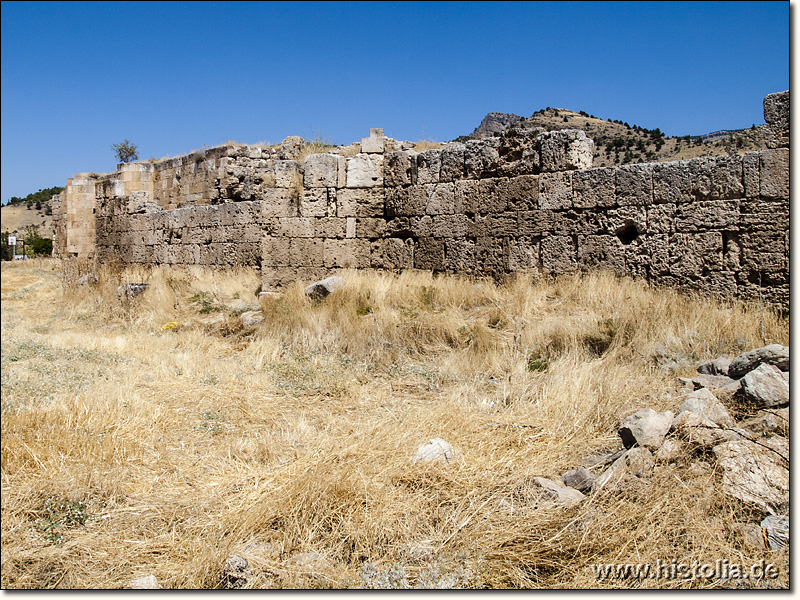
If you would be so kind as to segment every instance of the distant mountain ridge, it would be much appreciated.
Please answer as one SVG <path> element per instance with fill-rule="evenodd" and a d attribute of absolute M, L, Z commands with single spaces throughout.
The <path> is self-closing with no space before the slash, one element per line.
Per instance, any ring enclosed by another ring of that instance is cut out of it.
<path fill-rule="evenodd" d="M 577 112 L 566 109 L 548 107 L 537 111 L 528 119 L 512 113 L 489 112 L 474 131 L 467 136 L 461 136 L 454 141 L 500 136 L 510 127 L 521 128 L 542 128 L 546 131 L 566 129 L 581 129 L 596 142 L 593 166 L 597 167 L 646 162 L 658 162 L 687 159 L 703 156 L 718 156 L 765 149 L 765 125 L 737 130 L 722 130 L 706 134 L 670 137 L 666 136 L 657 128 L 652 130 L 618 120 L 600 119 L 583 111 Z"/>

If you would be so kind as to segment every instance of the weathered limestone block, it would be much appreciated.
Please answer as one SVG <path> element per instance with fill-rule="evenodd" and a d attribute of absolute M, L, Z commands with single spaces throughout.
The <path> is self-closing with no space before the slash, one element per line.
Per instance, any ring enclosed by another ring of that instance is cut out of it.
<path fill-rule="evenodd" d="M 544 173 L 539 176 L 538 196 L 539 208 L 557 210 L 571 208 L 573 192 L 572 187 L 572 173 L 567 172 L 549 173 Z"/>
<path fill-rule="evenodd" d="M 405 240 L 397 238 L 385 238 L 387 239 L 377 240 L 371 244 L 370 255 L 371 264 L 374 268 L 397 269 L 413 268 L 413 241 L 409 239 Z"/>
<path fill-rule="evenodd" d="M 761 364 L 746 374 L 741 381 L 741 390 L 743 398 L 751 405 L 760 408 L 766 408 L 789 403 L 789 381 L 783 377 L 781 370 L 776 366 L 769 364 Z"/>
<path fill-rule="evenodd" d="M 551 172 L 591 168 L 593 155 L 595 146 L 593 140 L 589 139 L 583 131 L 567 129 L 542 133 L 537 138 L 540 156 L 541 172 Z"/>
<path fill-rule="evenodd" d="M 369 238 L 374 239 L 382 237 L 386 231 L 386 220 L 382 218 L 362 217 L 355 219 L 355 237 L 360 238 Z"/>
<path fill-rule="evenodd" d="M 292 160 L 275 160 L 273 163 L 274 174 L 275 178 L 275 187 L 282 188 L 292 188 L 295 184 L 300 176 L 300 171 L 297 162 Z"/>
<path fill-rule="evenodd" d="M 338 171 L 339 161 L 337 156 L 332 154 L 311 154 L 306 157 L 303 164 L 303 184 L 305 188 L 334 187 L 338 186 L 339 176 Z"/>
<path fill-rule="evenodd" d="M 433 221 L 433 217 L 429 215 L 425 215 L 421 217 L 410 217 L 410 230 L 413 236 L 418 237 L 433 237 L 432 231 Z"/>
<path fill-rule="evenodd" d="M 329 193 L 329 188 L 310 188 L 303 191 L 300 200 L 300 216 L 305 217 L 326 217 L 335 216 L 336 210 L 336 203 L 335 199 L 331 199 Z"/>
<path fill-rule="evenodd" d="M 608 235 L 588 235 L 578 237 L 577 263 L 584 269 L 606 269 L 620 275 L 625 274 L 625 253 L 621 242 L 617 237 Z"/>
<path fill-rule="evenodd" d="M 488 138 L 484 140 L 471 140 L 466 143 L 466 148 L 464 157 L 465 177 L 473 179 L 479 179 L 494 176 L 496 175 L 500 165 L 499 147 L 501 142 L 499 138 Z"/>
<path fill-rule="evenodd" d="M 760 195 L 765 198 L 776 199 L 789 199 L 789 169 L 790 157 L 788 148 L 779 148 L 772 150 L 764 150 L 759 153 L 760 159 Z"/>
<path fill-rule="evenodd" d="M 445 248 L 444 241 L 429 237 L 424 238 L 420 238 L 414 250 L 414 268 L 423 270 L 440 271 L 444 269 Z"/>
<path fill-rule="evenodd" d="M 577 268 L 577 251 L 574 240 L 572 236 L 553 235 L 549 235 L 542 238 L 540 249 L 542 268 L 546 273 L 559 274 L 575 271 Z"/>
<path fill-rule="evenodd" d="M 263 231 L 260 225 L 256 223 L 249 223 L 240 227 L 232 236 L 236 242 L 245 243 L 258 243 L 261 239 Z"/>
<path fill-rule="evenodd" d="M 477 269 L 475 250 L 475 242 L 468 239 L 460 239 L 454 238 L 445 240 L 445 270 L 449 272 L 475 272 Z"/>
<path fill-rule="evenodd" d="M 448 183 L 434 184 L 428 184 L 423 187 L 427 197 L 425 213 L 430 215 L 451 214 L 455 213 L 455 188 L 453 182 Z"/>
<path fill-rule="evenodd" d="M 677 209 L 675 204 L 655 204 L 647 208 L 647 223 L 646 230 L 649 235 L 656 234 L 674 234 L 676 229 L 675 220 Z"/>
<path fill-rule="evenodd" d="M 327 238 L 345 238 L 346 218 L 330 217 L 323 218 L 315 219 L 314 224 L 314 237 Z"/>
<path fill-rule="evenodd" d="M 378 154 L 367 154 L 363 153 L 347 159 L 347 170 L 346 187 L 351 188 L 369 188 L 383 185 L 383 156 Z"/>
<path fill-rule="evenodd" d="M 341 217 L 383 217 L 385 212 L 385 197 L 383 188 L 348 188 L 337 190 L 336 197 L 336 216 Z M 387 195 L 391 190 L 386 190 Z"/>
<path fill-rule="evenodd" d="M 677 233 L 671 236 L 669 245 L 670 257 L 670 272 L 677 277 L 698 277 L 711 270 L 721 270 L 723 264 L 722 255 L 722 234 L 718 232 L 705 232 L 703 233 L 689 234 Z"/>
<path fill-rule="evenodd" d="M 759 272 L 779 272 L 788 271 L 789 254 L 786 245 L 784 232 L 767 230 L 741 233 L 738 239 L 741 251 L 740 259 L 742 268 Z"/>
<path fill-rule="evenodd" d="M 449 214 L 445 215 L 434 215 L 430 231 L 430 235 L 437 238 L 443 238 L 462 237 L 466 236 L 468 218 L 463 214 Z M 516 227 L 516 219 L 514 219 L 514 224 Z"/>
<path fill-rule="evenodd" d="M 262 239 L 261 247 L 262 259 L 262 266 L 267 267 L 278 267 L 289 266 L 289 254 L 290 238 L 277 237 L 265 234 Z"/>
<path fill-rule="evenodd" d="M 507 213 L 493 214 L 488 216 L 486 223 L 486 227 L 488 235 L 498 237 L 516 236 L 518 233 L 518 215 L 512 211 Z"/>
<path fill-rule="evenodd" d="M 616 205 L 615 188 L 615 173 L 613 168 L 595 168 L 572 173 L 572 182 L 573 196 L 572 203 L 574 207 L 582 209 L 600 207 L 612 207 Z"/>
<path fill-rule="evenodd" d="M 382 128 L 372 128 L 370 131 L 370 136 L 361 140 L 361 153 L 383 153 L 385 149 L 385 145 L 386 139 Z"/>
<path fill-rule="evenodd" d="M 507 271 L 508 264 L 505 245 L 503 238 L 491 237 L 481 237 L 475 239 L 475 248 L 476 268 L 481 271 L 487 274 L 501 274 Z"/>
<path fill-rule="evenodd" d="M 488 222 L 489 216 L 485 215 L 467 215 L 468 219 L 466 224 L 467 230 L 466 237 L 473 238 L 484 237 L 488 235 Z"/>
<path fill-rule="evenodd" d="M 473 214 L 489 214 L 503 212 L 507 209 L 508 203 L 507 196 L 504 192 L 503 179 L 497 178 L 486 178 L 478 181 L 477 191 L 477 195 L 471 198 L 471 203 L 464 206 L 464 211 Z"/>
<path fill-rule="evenodd" d="M 606 230 L 610 234 L 618 237 L 622 244 L 627 245 L 631 243 L 641 235 L 647 231 L 647 208 L 643 206 L 622 206 L 620 207 L 606 211 L 605 218 Z"/>
<path fill-rule="evenodd" d="M 724 156 L 716 157 L 712 162 L 711 189 L 711 198 L 724 200 L 731 199 L 736 199 L 744 197 L 743 171 L 742 157 L 738 155 L 732 156 Z"/>
<path fill-rule="evenodd" d="M 398 151 L 385 154 L 384 159 L 384 179 L 386 187 L 391 187 L 413 185 L 417 183 L 417 153 L 412 151 Z"/>
<path fill-rule="evenodd" d="M 363 268 L 369 266 L 370 262 L 370 245 L 368 240 L 362 239 L 327 239 L 323 241 L 323 248 L 324 266 L 328 268 Z"/>
<path fill-rule="evenodd" d="M 312 238 L 289 238 L 288 261 L 287 266 L 308 267 L 321 267 L 324 265 L 323 256 L 323 240 Z"/>
<path fill-rule="evenodd" d="M 789 91 L 776 93 L 767 95 L 763 101 L 765 122 L 768 124 L 765 140 L 768 148 L 789 147 L 790 139 L 790 100 Z"/>
<path fill-rule="evenodd" d="M 465 213 L 474 214 L 474 210 L 477 206 L 477 201 L 479 190 L 479 182 L 474 180 L 459 180 L 454 183 L 454 212 L 459 213 Z"/>
<path fill-rule="evenodd" d="M 508 209 L 513 210 L 529 210 L 537 208 L 539 204 L 538 198 L 539 190 L 538 176 L 530 175 L 522 175 L 515 177 L 501 180 L 500 191 L 505 197 Z"/>
<path fill-rule="evenodd" d="M 536 237 L 526 237 L 508 238 L 508 267 L 511 272 L 522 271 L 531 271 L 538 270 L 540 249 L 540 238 Z"/>
<path fill-rule="evenodd" d="M 438 183 L 441 164 L 441 151 L 437 149 L 430 149 L 417 154 L 417 184 L 423 184 Z"/>
<path fill-rule="evenodd" d="M 710 200 L 708 201 L 699 201 L 689 204 L 678 205 L 675 217 L 675 227 L 677 231 L 685 233 L 715 229 L 724 229 L 730 231 L 738 230 L 739 212 L 739 200 Z"/>
<path fill-rule="evenodd" d="M 466 145 L 458 143 L 449 145 L 441 149 L 441 162 L 439 178 L 439 182 L 450 182 L 463 179 L 465 175 L 465 157 Z"/>
<path fill-rule="evenodd" d="M 615 183 L 616 199 L 618 206 L 635 205 L 648 205 L 653 203 L 653 166 L 649 164 L 638 164 L 634 165 L 624 165 L 615 169 L 616 178 Z"/>
<path fill-rule="evenodd" d="M 537 236 L 555 232 L 555 212 L 551 210 L 532 210 L 530 211 L 519 211 L 518 218 L 518 229 L 520 235 L 531 236 Z"/>
<path fill-rule="evenodd" d="M 314 233 L 314 223 L 315 219 L 311 217 L 289 217 L 274 219 L 274 235 L 282 237 L 313 237 Z"/>
<path fill-rule="evenodd" d="M 745 197 L 750 198 L 758 197 L 760 193 L 760 156 L 759 152 L 750 152 L 742 155 L 743 169 L 743 184 Z"/>

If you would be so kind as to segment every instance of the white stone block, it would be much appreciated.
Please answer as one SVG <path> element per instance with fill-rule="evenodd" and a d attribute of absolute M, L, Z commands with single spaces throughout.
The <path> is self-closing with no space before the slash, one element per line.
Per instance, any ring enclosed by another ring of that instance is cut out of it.
<path fill-rule="evenodd" d="M 383 185 L 383 175 L 382 171 L 383 161 L 383 157 L 361 153 L 351 158 L 347 159 L 347 168 L 346 187 L 351 188 L 366 188 L 379 186 Z"/>

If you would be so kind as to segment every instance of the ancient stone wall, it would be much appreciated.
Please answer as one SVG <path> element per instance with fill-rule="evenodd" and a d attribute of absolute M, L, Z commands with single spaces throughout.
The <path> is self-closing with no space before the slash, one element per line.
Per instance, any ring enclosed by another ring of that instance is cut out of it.
<path fill-rule="evenodd" d="M 495 276 L 521 271 L 556 274 L 599 267 L 668 285 L 702 290 L 723 297 L 759 298 L 788 309 L 789 196 L 788 91 L 765 98 L 765 119 L 770 126 L 769 149 L 742 155 L 592 169 L 593 142 L 580 131 L 511 130 L 503 136 L 419 152 L 374 130 L 357 145 L 302 157 L 302 139 L 289 137 L 278 147 L 228 145 L 161 162 L 121 165 L 119 171 L 99 179 L 73 178 L 57 204 L 55 254 L 95 255 L 100 261 L 119 260 L 127 263 L 225 266 L 260 265 L 265 288 L 320 278 L 344 268 L 416 269 Z"/>

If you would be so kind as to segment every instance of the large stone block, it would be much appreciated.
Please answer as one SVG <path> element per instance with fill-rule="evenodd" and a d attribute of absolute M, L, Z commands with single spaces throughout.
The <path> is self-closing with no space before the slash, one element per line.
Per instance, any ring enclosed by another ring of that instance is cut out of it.
<path fill-rule="evenodd" d="M 438 183 L 441 165 L 441 151 L 437 149 L 430 149 L 417 154 L 417 184 L 423 184 Z"/>
<path fill-rule="evenodd" d="M 524 175 L 501 180 L 502 184 L 499 187 L 499 192 L 505 196 L 507 208 L 513 210 L 531 210 L 537 208 L 539 204 L 538 200 L 539 188 L 538 176 L 532 175 Z"/>
<path fill-rule="evenodd" d="M 678 205 L 675 217 L 675 226 L 677 231 L 685 233 L 715 229 L 722 229 L 733 231 L 738 230 L 739 214 L 739 200 L 710 200 L 708 201 L 699 201 L 689 204 Z"/>
<path fill-rule="evenodd" d="M 704 232 L 695 234 L 677 233 L 670 237 L 670 273 L 677 277 L 699 277 L 712 270 L 722 270 L 723 265 L 722 236 L 721 232 Z"/>
<path fill-rule="evenodd" d="M 311 188 L 304 190 L 300 199 L 300 216 L 305 217 L 326 217 L 335 216 L 336 212 L 336 206 L 335 197 L 331 199 L 327 188 Z"/>
<path fill-rule="evenodd" d="M 413 268 L 413 240 L 404 240 L 397 238 L 387 238 L 382 240 L 378 240 L 372 243 L 370 249 L 370 256 L 371 264 L 374 268 L 395 269 L 402 269 Z"/>
<path fill-rule="evenodd" d="M 577 261 L 581 268 L 589 270 L 602 269 L 610 270 L 619 275 L 626 274 L 625 255 L 622 243 L 616 236 L 606 235 L 589 235 L 578 237 Z"/>
<path fill-rule="evenodd" d="M 417 153 L 412 151 L 398 151 L 385 154 L 384 161 L 384 182 L 387 187 L 405 186 L 416 184 L 417 180 Z"/>
<path fill-rule="evenodd" d="M 790 157 L 788 148 L 779 148 L 779 149 L 760 151 L 760 196 L 767 198 L 771 198 L 789 199 L 789 167 Z"/>
<path fill-rule="evenodd" d="M 648 234 L 669 234 L 674 233 L 676 229 L 675 220 L 677 209 L 676 204 L 655 204 L 648 207 L 646 213 L 647 221 L 646 230 Z"/>
<path fill-rule="evenodd" d="M 743 174 L 742 157 L 738 155 L 732 156 L 724 156 L 717 157 L 713 160 L 712 167 L 711 198 L 724 200 L 729 199 L 736 199 L 744 197 L 745 193 L 743 182 Z"/>
<path fill-rule="evenodd" d="M 574 207 L 582 209 L 600 207 L 612 207 L 616 205 L 615 188 L 615 170 L 610 168 L 596 168 L 572 173 L 572 182 L 573 196 L 572 203 Z"/>
<path fill-rule="evenodd" d="M 538 187 L 538 201 L 540 209 L 546 209 L 555 210 L 571 208 L 573 191 L 572 188 L 572 173 L 568 172 L 559 172 L 557 173 L 544 173 L 539 176 Z"/>
<path fill-rule="evenodd" d="M 534 210 L 530 211 L 519 211 L 518 216 L 518 228 L 520 236 L 536 236 L 553 232 L 555 228 L 555 213 L 551 210 Z"/>
<path fill-rule="evenodd" d="M 591 168 L 595 144 L 582 130 L 564 130 L 541 133 L 537 139 L 540 156 L 542 172 L 551 172 Z"/>
<path fill-rule="evenodd" d="M 323 218 L 315 219 L 314 224 L 314 237 L 331 238 L 344 238 L 347 218 L 329 217 L 327 218 Z"/>
<path fill-rule="evenodd" d="M 767 124 L 767 131 L 765 136 L 765 140 L 768 148 L 789 147 L 790 139 L 790 100 L 789 91 L 776 93 L 767 95 L 764 99 L 764 117 Z"/>
<path fill-rule="evenodd" d="M 439 178 L 439 182 L 450 182 L 463 179 L 465 175 L 465 154 L 466 146 L 463 144 L 452 144 L 441 149 L 441 162 Z"/>
<path fill-rule="evenodd" d="M 511 272 L 522 271 L 533 271 L 538 269 L 539 262 L 540 242 L 540 238 L 535 237 L 508 238 L 508 268 Z"/>
<path fill-rule="evenodd" d="M 476 267 L 477 271 L 492 275 L 501 275 L 507 272 L 508 268 L 507 254 L 504 239 L 490 236 L 476 238 L 474 247 L 475 251 Z"/>
<path fill-rule="evenodd" d="M 473 240 L 452 238 L 445 240 L 445 270 L 452 273 L 465 272 L 474 273 L 477 269 L 477 265 L 475 249 L 475 243 Z"/>
<path fill-rule="evenodd" d="M 414 250 L 414 268 L 418 269 L 434 271 L 440 271 L 444 269 L 445 247 L 444 241 L 429 237 L 419 239 Z"/>
<path fill-rule="evenodd" d="M 467 216 L 462 214 L 438 215 L 434 216 L 430 231 L 430 235 L 437 238 L 443 238 L 464 237 L 467 233 Z M 516 219 L 514 219 L 514 228 L 516 228 Z"/>
<path fill-rule="evenodd" d="M 351 188 L 369 188 L 383 185 L 383 156 L 378 154 L 365 154 L 363 153 L 347 159 L 347 170 L 346 187 Z"/>
<path fill-rule="evenodd" d="M 760 156 L 759 152 L 750 152 L 742 155 L 743 169 L 743 184 L 745 197 L 750 198 L 758 197 L 760 193 Z"/>
<path fill-rule="evenodd" d="M 386 231 L 386 220 L 382 218 L 365 217 L 355 218 L 355 237 L 360 238 L 369 238 L 374 239 L 382 237 Z"/>
<path fill-rule="evenodd" d="M 425 184 L 423 188 L 427 196 L 425 213 L 430 215 L 451 214 L 455 213 L 455 207 L 454 184 L 451 182 L 448 183 L 434 184 Z"/>
<path fill-rule="evenodd" d="M 432 237 L 433 217 L 429 215 L 425 215 L 421 217 L 410 217 L 410 229 L 414 237 Z"/>
<path fill-rule="evenodd" d="M 471 140 L 467 142 L 464 157 L 465 177 L 473 179 L 479 179 L 494 176 L 496 175 L 500 165 L 500 158 L 499 154 L 500 138 L 489 138 L 482 140 Z"/>
<path fill-rule="evenodd" d="M 324 266 L 328 268 L 363 268 L 369 266 L 370 262 L 370 245 L 368 240 L 362 239 L 327 239 L 323 241 L 323 250 Z"/>
<path fill-rule="evenodd" d="M 474 214 L 477 204 L 477 200 L 479 193 L 479 182 L 474 180 L 462 180 L 454 182 L 454 212 L 459 213 L 467 213 Z"/>
<path fill-rule="evenodd" d="M 605 218 L 606 231 L 610 234 L 615 236 L 621 241 L 623 245 L 627 245 L 637 239 L 639 236 L 647 231 L 647 207 L 641 206 L 623 206 L 606 211 Z"/>
<path fill-rule="evenodd" d="M 383 153 L 385 149 L 385 145 L 386 139 L 383 132 L 383 129 L 379 128 L 374 128 L 370 129 L 370 136 L 367 138 L 362 138 L 361 143 L 361 153 Z"/>
<path fill-rule="evenodd" d="M 518 220 L 518 215 L 512 211 L 511 212 L 503 213 L 489 215 L 487 221 L 487 232 L 489 236 L 504 237 L 512 236 L 513 237 L 519 235 Z"/>
<path fill-rule="evenodd" d="M 789 255 L 784 232 L 772 230 L 762 230 L 742 233 L 739 237 L 739 243 L 741 247 L 741 267 L 746 270 L 772 272 L 788 271 Z"/>
<path fill-rule="evenodd" d="M 299 167 L 296 161 L 290 160 L 275 160 L 273 163 L 273 167 L 275 179 L 275 187 L 280 188 L 293 188 L 296 184 L 300 175 Z"/>
<path fill-rule="evenodd" d="M 287 218 L 279 218 L 274 220 L 274 235 L 281 237 L 314 237 L 314 223 L 315 219 L 311 217 L 289 217 Z"/>
<path fill-rule="evenodd" d="M 634 205 L 650 205 L 653 201 L 653 166 L 649 164 L 637 164 L 635 165 L 624 165 L 615 169 L 616 175 L 615 186 L 616 190 L 616 201 L 619 206 Z"/>
<path fill-rule="evenodd" d="M 289 242 L 288 257 L 288 265 L 298 267 L 322 267 L 324 263 L 323 258 L 323 239 L 295 238 L 290 238 Z"/>
<path fill-rule="evenodd" d="M 472 214 L 489 214 L 503 212 L 507 209 L 507 197 L 504 191 L 504 179 L 498 178 L 483 179 L 478 181 L 478 191 L 477 195 L 473 197 L 470 205 L 465 205 L 465 211 Z"/>
<path fill-rule="evenodd" d="M 305 188 L 332 187 L 337 187 L 339 179 L 338 174 L 339 157 L 332 154 L 311 154 L 306 157 L 303 164 L 303 184 Z"/>
<path fill-rule="evenodd" d="M 546 273 L 554 274 L 558 274 L 571 272 L 577 270 L 577 251 L 574 238 L 571 236 L 557 235 L 548 235 L 541 239 L 540 251 L 542 267 Z"/>
<path fill-rule="evenodd" d="M 336 216 L 341 217 L 383 217 L 385 213 L 385 201 L 384 188 L 374 188 L 370 189 L 358 188 L 337 189 L 336 198 L 336 206 L 337 204 Z"/>

